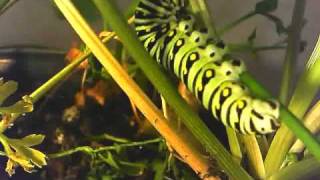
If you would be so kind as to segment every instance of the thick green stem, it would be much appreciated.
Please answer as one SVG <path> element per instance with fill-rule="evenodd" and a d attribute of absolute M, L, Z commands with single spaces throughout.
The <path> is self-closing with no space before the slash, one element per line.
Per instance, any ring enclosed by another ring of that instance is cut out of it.
<path fill-rule="evenodd" d="M 105 19 L 117 34 L 128 51 L 155 87 L 165 98 L 170 106 L 174 108 L 176 112 L 182 119 L 184 123 L 210 154 L 210 155 L 216 159 L 219 166 L 224 169 L 229 176 L 235 179 L 251 179 L 251 177 L 234 161 L 229 153 L 201 120 L 196 113 L 195 114 L 182 98 L 181 98 L 172 82 L 171 82 L 167 76 L 145 50 L 141 43 L 137 38 L 134 31 L 130 28 L 115 5 L 111 1 L 96 0 L 92 1 L 95 3 Z"/>
<path fill-rule="evenodd" d="M 288 36 L 288 46 L 287 46 L 285 58 L 283 68 L 283 72 L 280 91 L 279 99 L 281 103 L 285 105 L 287 104 L 289 95 L 289 91 L 291 87 L 292 81 L 291 77 L 292 78 L 295 71 L 294 71 L 299 52 L 300 44 L 300 36 L 304 21 L 304 17 L 305 5 L 306 4 L 305 0 L 296 0 L 291 24 L 290 29 Z"/>

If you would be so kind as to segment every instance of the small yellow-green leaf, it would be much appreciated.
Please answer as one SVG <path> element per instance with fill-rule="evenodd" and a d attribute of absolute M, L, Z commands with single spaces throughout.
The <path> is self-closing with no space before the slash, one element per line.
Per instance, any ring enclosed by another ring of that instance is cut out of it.
<path fill-rule="evenodd" d="M 19 101 L 12 105 L 7 107 L 0 107 L 0 113 L 24 113 L 33 111 L 33 104 L 29 102 L 22 100 Z"/>
<path fill-rule="evenodd" d="M 17 165 L 20 165 L 25 171 L 31 173 L 34 167 L 29 160 L 24 157 L 24 156 L 17 153 L 10 153 L 9 155 L 8 153 L 8 158 L 9 158 L 7 163 L 6 170 L 10 176 L 15 172 L 14 170 Z"/>
<path fill-rule="evenodd" d="M 46 155 L 40 151 L 32 148 L 28 148 L 30 149 L 33 156 L 32 156 L 31 160 L 37 167 L 41 168 L 43 166 L 47 165 L 46 159 Z"/>
<path fill-rule="evenodd" d="M 15 171 L 16 163 L 10 159 L 8 159 L 6 166 L 5 172 L 6 171 L 10 177 L 15 173 Z"/>
<path fill-rule="evenodd" d="M 46 161 L 46 155 L 40 151 L 39 151 L 35 149 L 24 146 L 23 146 L 16 144 L 10 144 L 12 148 L 14 148 L 15 149 L 17 154 L 24 157 L 26 159 L 30 161 L 38 167 L 40 168 L 45 165 L 47 164 Z"/>
<path fill-rule="evenodd" d="M 18 144 L 20 145 L 29 147 L 37 145 L 42 143 L 45 137 L 44 135 L 38 134 L 33 134 L 29 135 L 24 137 L 25 138 L 19 139 L 15 139 L 11 138 L 9 139 L 8 137 L 8 142 L 11 144 Z"/>
<path fill-rule="evenodd" d="M 4 83 L 3 84 L 3 80 L 1 80 L 0 87 L 0 105 L 2 104 L 5 99 L 6 99 L 16 91 L 18 87 L 18 83 L 14 81 L 8 81 Z"/>

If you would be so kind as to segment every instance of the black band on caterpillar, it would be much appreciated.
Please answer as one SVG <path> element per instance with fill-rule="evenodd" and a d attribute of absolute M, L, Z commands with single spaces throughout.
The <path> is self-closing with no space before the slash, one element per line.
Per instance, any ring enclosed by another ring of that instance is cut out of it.
<path fill-rule="evenodd" d="M 239 75 L 245 70 L 245 66 L 243 62 L 226 55 L 228 51 L 228 47 L 221 42 L 214 44 L 211 40 L 206 29 L 196 30 L 194 17 L 189 14 L 184 6 L 184 0 L 141 0 L 135 12 L 135 28 L 139 38 L 152 56 L 166 69 L 174 73 L 201 102 L 205 109 L 209 110 L 215 118 L 219 120 L 225 125 L 230 127 L 243 134 L 265 134 L 273 132 L 279 125 L 277 121 L 279 117 L 279 102 L 272 100 L 263 100 L 251 97 L 249 91 L 239 80 Z"/>

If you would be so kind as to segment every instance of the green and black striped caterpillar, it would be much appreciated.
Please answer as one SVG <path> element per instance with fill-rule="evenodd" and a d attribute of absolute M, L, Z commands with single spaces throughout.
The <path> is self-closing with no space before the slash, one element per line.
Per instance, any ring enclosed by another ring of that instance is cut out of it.
<path fill-rule="evenodd" d="M 139 38 L 143 43 L 148 52 L 166 69 L 174 73 L 180 79 L 202 104 L 204 108 L 210 111 L 215 118 L 219 120 L 226 126 L 228 126 L 243 134 L 266 134 L 275 131 L 279 125 L 278 121 L 279 115 L 279 103 L 274 100 L 263 100 L 252 97 L 248 89 L 239 81 L 239 75 L 245 70 L 245 66 L 243 62 L 237 59 L 233 58 L 228 54 L 228 48 L 222 42 L 216 43 L 210 38 L 206 29 L 196 29 L 194 17 L 188 13 L 183 0 L 141 0 L 135 12 L 135 29 Z"/>

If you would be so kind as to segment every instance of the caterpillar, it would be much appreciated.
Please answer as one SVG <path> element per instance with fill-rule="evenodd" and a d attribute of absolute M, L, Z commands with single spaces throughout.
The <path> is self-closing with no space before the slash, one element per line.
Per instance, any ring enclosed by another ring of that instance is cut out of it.
<path fill-rule="evenodd" d="M 232 128 L 242 134 L 252 134 L 261 135 L 270 133 L 275 131 L 279 125 L 278 121 L 279 115 L 279 103 L 273 99 L 264 100 L 252 97 L 247 87 L 240 82 L 240 74 L 246 70 L 244 63 L 240 60 L 232 57 L 228 52 L 228 47 L 222 41 L 217 43 L 211 38 L 206 28 L 197 28 L 194 17 L 189 13 L 183 0 L 141 0 L 136 8 L 134 25 L 138 37 L 141 41 L 146 49 L 155 60 L 167 70 L 171 72 L 177 76 L 195 96 L 202 104 L 205 109 L 211 112 L 212 116 L 221 121 L 224 125 Z"/>

